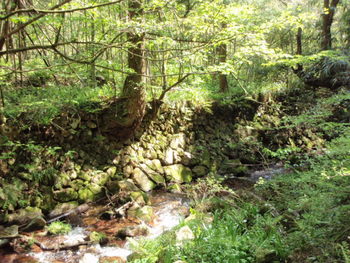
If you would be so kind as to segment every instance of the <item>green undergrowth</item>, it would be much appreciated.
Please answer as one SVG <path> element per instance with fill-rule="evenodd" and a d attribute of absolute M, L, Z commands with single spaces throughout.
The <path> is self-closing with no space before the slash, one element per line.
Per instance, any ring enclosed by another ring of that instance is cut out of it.
<path fill-rule="evenodd" d="M 305 160 L 303 168 L 294 171 L 288 174 L 277 176 L 269 181 L 260 180 L 255 186 L 253 191 L 241 190 L 230 199 L 208 195 L 195 204 L 191 211 L 194 216 L 195 220 L 185 221 L 174 230 L 153 241 L 140 241 L 136 246 L 137 257 L 129 262 L 148 262 L 174 262 L 178 260 L 189 263 L 200 262 L 206 263 L 219 262 L 311 262 L 327 263 L 332 262 L 349 262 L 350 254 L 349 242 L 350 236 L 350 130 L 326 144 L 325 154 Z M 179 244 L 176 241 L 176 230 L 187 224 L 194 233 L 195 238 Z M 208 217 L 212 217 L 212 222 L 207 221 Z M 203 209 L 203 203 L 208 209 Z"/>
<path fill-rule="evenodd" d="M 78 85 L 57 85 L 51 81 L 46 84 L 41 86 L 34 87 L 30 85 L 25 87 L 7 87 L 4 92 L 5 105 L 4 110 L 4 115 L 9 119 L 13 120 L 24 119 L 30 124 L 50 124 L 52 120 L 63 112 L 82 110 L 93 112 L 101 108 L 100 104 L 110 99 L 120 95 L 120 87 L 117 88 L 107 84 L 99 87 L 95 87 Z M 211 78 L 205 77 L 194 76 L 187 82 L 182 83 L 168 92 L 165 98 L 165 102 L 169 104 L 186 101 L 190 101 L 195 105 L 204 108 L 210 108 L 213 101 L 219 102 L 223 104 L 234 104 L 239 100 L 255 97 L 261 93 L 273 93 L 286 89 L 281 82 L 271 82 L 253 83 L 242 85 L 231 79 L 229 92 L 224 93 L 218 92 L 218 83 Z M 162 88 L 150 86 L 146 87 L 147 95 L 147 100 L 150 101 L 160 96 Z"/>
<path fill-rule="evenodd" d="M 175 231 L 184 226 L 188 226 L 194 234 L 195 238 L 181 243 L 177 242 L 174 232 L 169 232 L 154 241 L 145 240 L 137 242 L 136 251 L 139 258 L 129 261 L 134 263 L 147 262 L 161 262 L 168 263 L 180 260 L 184 262 L 262 262 L 278 262 L 286 256 L 286 251 L 282 236 L 282 231 L 276 225 L 280 218 L 274 218 L 269 211 L 265 209 L 261 209 L 256 205 L 247 203 L 238 208 L 230 208 L 228 204 L 218 200 L 222 207 L 212 212 L 212 223 L 207 223 L 209 217 L 192 209 L 192 215 L 195 219 L 184 222 L 177 227 Z"/>
<path fill-rule="evenodd" d="M 46 87 L 34 87 L 18 88 L 5 91 L 5 100 L 4 115 L 8 118 L 14 120 L 17 118 L 24 118 L 34 124 L 36 123 L 49 124 L 53 119 L 69 109 L 74 110 L 81 109 L 90 112 L 92 112 L 99 108 L 99 104 L 107 98 L 113 97 L 114 93 L 113 89 L 106 85 L 98 88 L 74 86 L 57 86 L 54 85 Z"/>
<path fill-rule="evenodd" d="M 63 222 L 57 221 L 56 222 L 52 222 L 51 224 L 47 226 L 47 230 L 50 234 L 54 235 L 65 234 L 69 233 L 72 229 L 71 225 L 68 224 Z"/>

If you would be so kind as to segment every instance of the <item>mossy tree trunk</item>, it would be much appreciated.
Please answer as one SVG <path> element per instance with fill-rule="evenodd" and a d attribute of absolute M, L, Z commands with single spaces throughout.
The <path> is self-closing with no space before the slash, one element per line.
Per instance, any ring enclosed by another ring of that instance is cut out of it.
<path fill-rule="evenodd" d="M 145 80 L 146 69 L 145 56 L 145 49 L 144 45 L 145 35 L 144 33 L 139 33 L 135 30 L 127 33 L 127 36 L 130 47 L 128 49 L 128 67 L 134 71 L 126 77 L 123 88 L 121 97 L 123 98 L 121 113 L 117 116 L 119 125 L 125 128 L 129 128 L 134 129 L 138 127 L 144 116 L 146 103 Z M 129 0 L 129 16 L 130 20 L 138 19 L 142 18 L 143 13 L 142 6 L 142 1 L 134 0 Z"/>

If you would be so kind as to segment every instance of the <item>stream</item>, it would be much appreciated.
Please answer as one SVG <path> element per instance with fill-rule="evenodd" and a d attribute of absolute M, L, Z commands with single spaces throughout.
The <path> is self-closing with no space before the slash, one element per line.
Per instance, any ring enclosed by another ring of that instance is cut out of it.
<path fill-rule="evenodd" d="M 26 236 L 36 240 L 38 242 L 31 246 L 30 252 L 24 251 L 9 252 L 0 248 L 0 263 L 110 263 L 122 263 L 127 261 L 128 256 L 134 253 L 131 243 L 141 238 L 149 239 L 153 239 L 176 226 L 189 215 L 190 201 L 184 194 L 155 191 L 149 195 L 149 201 L 150 205 L 146 207 L 152 211 L 146 220 L 134 215 L 128 215 L 119 218 L 101 219 L 101 212 L 106 206 L 100 205 L 95 205 L 91 207 L 78 218 L 80 223 L 67 234 L 63 235 L 48 235 L 46 230 L 42 230 L 29 233 L 22 233 Z M 245 188 L 250 189 L 261 178 L 268 180 L 275 176 L 289 171 L 278 164 L 261 170 L 251 171 L 249 175 L 245 177 L 227 177 L 224 184 L 234 190 Z M 92 232 L 96 232 L 105 234 L 107 240 L 102 245 L 89 242 L 89 236 Z"/>
<path fill-rule="evenodd" d="M 8 253 L 0 250 L 0 263 L 91 263 L 126 262 L 128 256 L 133 253 L 131 244 L 131 239 L 136 240 L 141 238 L 153 239 L 176 226 L 189 214 L 189 201 L 184 195 L 180 194 L 160 192 L 155 192 L 150 195 L 150 206 L 153 211 L 151 219 L 146 221 L 135 217 L 129 216 L 107 220 L 99 219 L 99 213 L 102 207 L 96 206 L 91 208 L 82 215 L 82 225 L 73 228 L 68 234 L 52 236 L 47 234 L 45 230 L 37 231 L 26 234 L 39 242 L 42 246 L 33 245 L 30 253 Z M 89 234 L 94 231 L 105 234 L 108 240 L 105 245 L 87 243 Z M 126 233 L 123 238 L 119 238 L 121 231 Z M 59 249 L 63 247 L 67 247 L 67 249 Z"/>

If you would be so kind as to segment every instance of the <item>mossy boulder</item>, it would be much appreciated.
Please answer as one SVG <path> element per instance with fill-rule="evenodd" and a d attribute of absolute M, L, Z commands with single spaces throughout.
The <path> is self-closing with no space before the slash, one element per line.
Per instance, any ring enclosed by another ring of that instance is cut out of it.
<path fill-rule="evenodd" d="M 186 141 L 186 137 L 184 133 L 180 133 L 172 136 L 170 143 L 170 147 L 175 150 L 178 150 L 178 148 L 182 148 L 182 150 L 185 146 Z"/>
<path fill-rule="evenodd" d="M 131 179 L 127 179 L 125 180 L 120 181 L 119 180 L 118 185 L 121 191 L 126 192 L 138 191 L 140 190 Z"/>
<path fill-rule="evenodd" d="M 106 172 L 108 175 L 108 176 L 112 177 L 116 175 L 117 171 L 117 168 L 114 166 L 110 166 L 112 167 L 108 167 L 106 171 Z"/>
<path fill-rule="evenodd" d="M 80 189 L 78 192 L 79 201 L 82 203 L 84 202 L 93 201 L 95 197 L 95 194 L 88 188 L 82 188 L 84 189 Z"/>
<path fill-rule="evenodd" d="M 164 177 L 160 174 L 155 172 L 148 174 L 149 178 L 158 185 L 165 185 L 166 181 Z"/>
<path fill-rule="evenodd" d="M 78 178 L 84 181 L 90 181 L 92 177 L 91 173 L 89 172 L 91 171 L 82 171 L 78 174 Z"/>
<path fill-rule="evenodd" d="M 94 173 L 91 181 L 92 182 L 96 184 L 101 186 L 105 185 L 108 180 L 110 176 L 106 173 L 101 171 L 96 171 L 98 172 Z"/>
<path fill-rule="evenodd" d="M 173 193 L 181 193 L 182 191 L 180 184 L 175 183 L 175 184 L 170 185 L 168 188 L 169 191 Z"/>
<path fill-rule="evenodd" d="M 88 187 L 91 191 L 92 193 L 96 195 L 101 193 L 102 191 L 102 186 L 101 186 L 97 184 L 92 183 L 88 185 Z"/>
<path fill-rule="evenodd" d="M 138 207 L 134 209 L 130 209 L 128 212 L 128 214 L 129 216 L 137 218 L 143 221 L 148 222 L 152 221 L 154 214 L 153 208 L 150 206 L 145 206 L 141 207 Z"/>
<path fill-rule="evenodd" d="M 78 207 L 78 202 L 74 201 L 73 202 L 61 203 L 57 204 L 53 210 L 49 213 L 49 217 L 52 218 L 56 217 L 65 213 Z"/>
<path fill-rule="evenodd" d="M 66 188 L 61 190 L 55 191 L 53 193 L 54 199 L 60 202 L 65 202 L 74 201 L 78 199 L 78 193 L 75 189 L 71 188 Z"/>
<path fill-rule="evenodd" d="M 138 184 L 143 191 L 147 192 L 155 188 L 156 186 L 156 184 L 150 180 L 146 174 L 140 169 L 139 168 L 135 168 L 133 172 L 133 177 L 134 181 Z"/>
<path fill-rule="evenodd" d="M 27 208 L 17 210 L 15 213 L 9 214 L 7 215 L 5 220 L 6 220 L 7 223 L 12 224 L 24 225 L 30 223 L 33 219 L 41 217 L 43 217 L 42 210 L 36 207 L 25 207 Z"/>
<path fill-rule="evenodd" d="M 170 165 L 174 163 L 174 155 L 175 151 L 173 149 L 169 148 L 165 151 L 164 158 L 164 162 L 166 165 Z"/>
<path fill-rule="evenodd" d="M 181 164 L 173 164 L 175 165 L 165 166 L 164 168 L 164 172 L 165 170 L 166 177 L 169 181 L 179 183 L 188 183 L 192 181 L 192 173 L 191 169 L 188 168 Z"/>
<path fill-rule="evenodd" d="M 148 202 L 148 198 L 147 194 L 141 191 L 135 191 L 130 193 L 130 196 L 132 200 L 140 205 L 144 205 Z"/>

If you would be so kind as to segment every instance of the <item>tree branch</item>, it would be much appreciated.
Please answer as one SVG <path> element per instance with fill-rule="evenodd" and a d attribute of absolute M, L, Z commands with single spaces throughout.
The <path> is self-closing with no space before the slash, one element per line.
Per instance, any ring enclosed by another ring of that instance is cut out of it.
<path fill-rule="evenodd" d="M 47 14 L 55 14 L 70 13 L 78 11 L 82 11 L 111 5 L 119 3 L 125 0 L 118 0 L 116 1 L 108 2 L 96 5 L 85 7 L 77 8 L 73 9 L 61 10 L 45 10 L 33 8 L 29 9 L 20 9 L 12 12 L 4 16 L 0 17 L 0 21 L 3 20 L 5 20 L 12 16 L 16 14 L 25 13 L 33 13 L 46 15 Z"/>
<path fill-rule="evenodd" d="M 29 25 L 35 22 L 46 15 L 47 14 L 43 13 L 24 23 L 19 25 L 18 27 L 9 32 L 8 32 L 0 37 L 0 41 L 1 45 L 0 46 L 0 50 L 4 49 L 3 48 L 3 43 L 5 42 L 4 40 L 12 35 L 17 33 Z M 72 1 L 73 0 L 65 0 L 49 9 L 52 10 L 53 10 L 58 8 Z"/>

